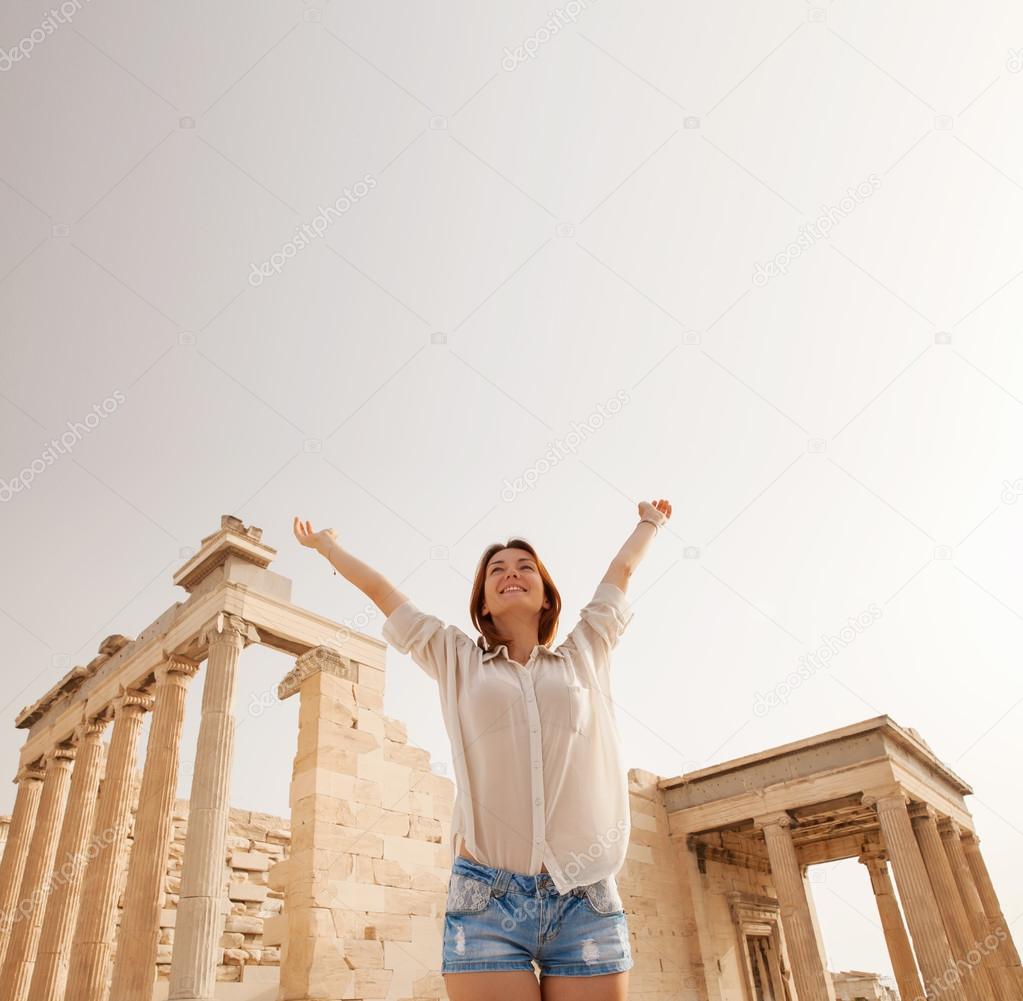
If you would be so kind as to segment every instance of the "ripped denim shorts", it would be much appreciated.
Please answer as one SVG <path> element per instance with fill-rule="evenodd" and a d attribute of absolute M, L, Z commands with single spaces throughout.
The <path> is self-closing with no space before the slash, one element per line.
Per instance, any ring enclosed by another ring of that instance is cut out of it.
<path fill-rule="evenodd" d="M 614 875 L 560 895 L 546 871 L 533 876 L 480 864 L 457 854 L 451 870 L 445 912 L 441 973 L 524 970 L 534 972 L 534 961 L 543 975 L 588 976 L 622 972 L 633 967 L 628 926 Z"/>

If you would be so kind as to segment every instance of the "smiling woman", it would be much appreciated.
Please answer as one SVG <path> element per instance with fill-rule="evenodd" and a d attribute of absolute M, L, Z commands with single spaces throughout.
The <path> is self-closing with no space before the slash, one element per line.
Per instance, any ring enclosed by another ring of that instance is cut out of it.
<path fill-rule="evenodd" d="M 538 965 L 546 999 L 571 989 L 571 978 L 588 977 L 586 998 L 607 1001 L 626 997 L 628 972 L 633 965 L 628 927 L 615 876 L 624 863 L 630 836 L 629 790 L 610 689 L 611 654 L 633 615 L 624 592 L 630 577 L 672 509 L 668 500 L 639 503 L 639 519 L 565 639 L 554 646 L 562 604 L 557 588 L 534 547 L 519 536 L 487 547 L 478 563 L 470 596 L 470 617 L 480 635 L 477 639 L 419 608 L 378 573 L 343 550 L 332 529 L 317 533 L 295 518 L 295 534 L 303 544 L 315 548 L 386 613 L 382 636 L 436 681 L 457 779 L 451 829 L 452 869 L 446 908 L 441 969 L 451 1001 L 494 995 L 515 1001 L 540 997 L 532 964 Z"/>

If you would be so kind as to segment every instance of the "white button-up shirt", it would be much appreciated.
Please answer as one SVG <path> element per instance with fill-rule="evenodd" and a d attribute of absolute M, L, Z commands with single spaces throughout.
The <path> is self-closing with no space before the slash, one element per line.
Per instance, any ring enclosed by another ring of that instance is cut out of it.
<path fill-rule="evenodd" d="M 459 838 L 480 863 L 534 876 L 545 865 L 560 894 L 617 873 L 625 861 L 631 826 L 627 777 L 610 689 L 610 654 L 633 615 L 621 588 L 602 581 L 567 637 L 558 646 L 537 645 L 524 666 L 510 660 L 504 643 L 486 652 L 464 631 L 418 609 L 410 599 L 394 610 L 383 623 L 383 638 L 438 682 L 442 712 L 451 744 L 457 782 L 450 844 L 452 864 L 460 849 Z"/>

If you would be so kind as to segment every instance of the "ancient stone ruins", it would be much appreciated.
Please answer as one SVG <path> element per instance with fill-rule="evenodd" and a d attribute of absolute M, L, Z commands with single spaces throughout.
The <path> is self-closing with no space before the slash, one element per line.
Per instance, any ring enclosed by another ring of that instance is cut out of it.
<path fill-rule="evenodd" d="M 446 997 L 439 962 L 448 873 L 453 783 L 432 770 L 428 753 L 408 744 L 404 724 L 382 715 L 386 644 L 291 604 L 291 582 L 268 569 L 276 552 L 261 541 L 261 531 L 229 515 L 173 577 L 187 595 L 133 639 L 116 634 L 16 719 L 27 735 L 15 773 L 17 791 L 0 868 L 0 997 L 5 1001 L 149 1001 L 155 999 L 433 999 Z M 892 998 L 893 993 L 869 972 L 828 973 L 808 882 L 809 864 L 856 857 L 873 892 L 902 1000 L 1023 1000 L 1023 971 L 964 799 L 972 790 L 912 731 L 883 716 L 670 779 L 630 769 L 632 829 L 627 861 L 618 877 L 632 938 L 631 998 L 641 1001 L 831 1001 L 852 997 Z M 246 645 L 263 643 L 296 658 L 278 693 L 301 700 L 288 819 L 230 808 L 236 682 Z M 176 800 L 186 689 L 202 684 L 201 719 L 189 800 Z M 145 714 L 153 714 L 141 779 L 134 768 Z"/>

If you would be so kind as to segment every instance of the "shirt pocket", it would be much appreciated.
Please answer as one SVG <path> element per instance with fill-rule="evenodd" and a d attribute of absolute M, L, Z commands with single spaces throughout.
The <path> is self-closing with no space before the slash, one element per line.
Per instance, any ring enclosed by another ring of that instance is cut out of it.
<path fill-rule="evenodd" d="M 592 713 L 591 694 L 590 688 L 578 683 L 569 683 L 568 687 L 569 705 L 569 723 L 570 729 L 577 733 L 585 735 L 590 730 Z"/>

